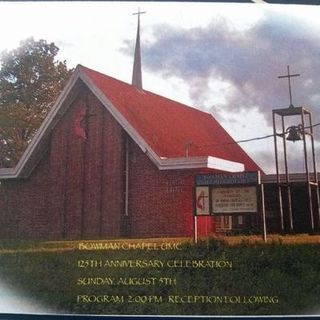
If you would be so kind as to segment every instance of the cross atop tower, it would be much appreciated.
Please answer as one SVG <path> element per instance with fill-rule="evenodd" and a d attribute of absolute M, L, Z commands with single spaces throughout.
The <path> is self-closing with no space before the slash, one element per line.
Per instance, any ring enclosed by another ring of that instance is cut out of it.
<path fill-rule="evenodd" d="M 138 20 L 137 33 L 135 49 L 134 56 L 133 72 L 132 77 L 132 85 L 138 88 L 138 89 L 142 89 L 142 76 L 141 59 L 140 38 L 140 15 L 146 13 L 145 11 L 140 11 L 140 8 L 138 8 L 138 12 L 131 14 L 134 15 L 138 15 Z"/>
<path fill-rule="evenodd" d="M 290 74 L 290 69 L 288 64 L 287 69 L 287 74 L 288 75 L 278 76 L 278 78 L 288 78 L 288 82 L 289 92 L 290 103 L 289 107 L 292 108 L 294 107 L 292 103 L 292 99 L 291 84 L 290 78 L 292 77 L 296 77 L 301 75 L 299 74 Z"/>

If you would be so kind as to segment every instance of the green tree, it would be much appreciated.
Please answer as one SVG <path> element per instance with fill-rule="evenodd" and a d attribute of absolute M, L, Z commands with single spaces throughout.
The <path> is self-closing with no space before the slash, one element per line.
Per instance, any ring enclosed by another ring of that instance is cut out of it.
<path fill-rule="evenodd" d="M 16 164 L 33 136 L 51 108 L 73 71 L 67 68 L 65 60 L 62 62 L 55 59 L 60 49 L 53 43 L 48 43 L 44 40 L 35 41 L 33 37 L 21 42 L 19 47 L 11 51 L 6 51 L 2 52 L 0 58 L 1 62 L 0 77 L 0 167 L 11 167 Z"/>

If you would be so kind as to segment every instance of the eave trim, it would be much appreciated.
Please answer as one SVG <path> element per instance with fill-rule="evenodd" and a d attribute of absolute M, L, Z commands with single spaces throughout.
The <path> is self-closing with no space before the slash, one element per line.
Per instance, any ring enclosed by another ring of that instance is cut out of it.
<path fill-rule="evenodd" d="M 118 110 L 98 87 L 94 83 L 89 76 L 81 70 L 82 66 L 78 65 L 68 83 L 60 95 L 46 118 L 40 127 L 18 163 L 14 168 L 4 168 L 0 169 L 0 179 L 5 179 L 24 178 L 28 177 L 35 166 L 29 166 L 33 169 L 23 171 L 32 156 L 50 128 L 56 118 L 59 114 L 60 109 L 78 80 L 82 80 L 122 127 L 141 149 L 151 160 L 159 170 L 195 169 L 198 168 L 208 168 L 221 171 L 234 172 L 244 171 L 244 164 L 211 156 L 197 157 L 168 158 L 160 157 L 142 137 L 136 130 Z"/>

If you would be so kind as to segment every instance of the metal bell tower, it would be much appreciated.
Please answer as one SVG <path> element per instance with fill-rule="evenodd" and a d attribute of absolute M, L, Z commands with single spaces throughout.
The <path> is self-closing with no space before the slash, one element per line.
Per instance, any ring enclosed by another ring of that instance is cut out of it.
<path fill-rule="evenodd" d="M 316 167 L 316 162 L 312 118 L 311 111 L 304 107 L 294 107 L 292 101 L 291 85 L 290 78 L 300 76 L 299 74 L 290 74 L 289 66 L 287 66 L 288 74 L 277 78 L 288 78 L 290 104 L 288 108 L 276 109 L 272 110 L 273 120 L 274 145 L 275 153 L 276 173 L 279 203 L 281 226 L 282 233 L 285 231 L 284 214 L 284 207 L 287 207 L 287 212 L 288 228 L 285 228 L 290 232 L 294 232 L 294 222 L 292 206 L 292 187 L 295 182 L 291 179 L 288 167 L 287 143 L 302 140 L 303 144 L 304 171 L 303 178 L 303 183 L 307 189 L 308 201 L 307 208 L 309 231 L 312 232 L 319 228 L 320 215 L 319 206 L 319 194 L 318 179 Z M 297 119 L 300 123 L 297 125 L 292 125 L 286 128 L 285 121 L 288 117 Z M 284 167 L 284 174 L 280 174 L 279 159 L 281 154 L 283 155 Z M 282 142 L 282 152 L 279 151 L 278 142 L 279 137 Z M 284 206 L 283 195 L 286 194 L 286 206 Z M 279 132 L 276 125 L 280 123 L 280 130 Z M 317 220 L 315 224 L 315 217 Z M 278 120 L 280 116 L 280 121 Z"/>

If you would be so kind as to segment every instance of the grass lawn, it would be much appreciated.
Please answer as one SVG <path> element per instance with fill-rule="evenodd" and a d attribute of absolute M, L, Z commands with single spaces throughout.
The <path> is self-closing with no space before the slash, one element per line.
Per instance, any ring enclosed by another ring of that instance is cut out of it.
<path fill-rule="evenodd" d="M 0 241 L 0 275 L 7 285 L 26 292 L 30 298 L 61 313 L 123 314 L 202 315 L 271 315 L 294 314 L 315 314 L 320 312 L 320 236 L 292 236 L 288 237 L 270 236 L 267 244 L 263 243 L 259 237 L 233 237 L 202 240 L 196 246 L 184 239 L 107 240 L 81 241 L 83 250 L 79 250 L 79 241 L 42 242 L 38 241 Z M 150 244 L 149 250 L 142 248 L 143 244 Z M 100 250 L 95 250 L 94 243 L 100 244 Z M 173 249 L 173 243 L 180 245 Z M 111 263 L 119 263 L 116 267 Z M 125 260 L 127 266 L 122 265 Z M 132 246 L 129 251 L 128 244 Z"/>

